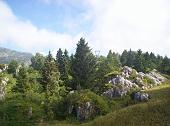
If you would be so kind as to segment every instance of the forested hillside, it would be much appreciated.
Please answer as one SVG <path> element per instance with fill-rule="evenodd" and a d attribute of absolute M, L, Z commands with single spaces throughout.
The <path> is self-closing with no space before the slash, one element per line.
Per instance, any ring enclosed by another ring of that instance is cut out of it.
<path fill-rule="evenodd" d="M 87 125 L 99 125 L 98 122 L 92 120 L 96 118 L 107 114 L 113 112 L 113 113 L 106 116 L 109 120 L 108 126 L 113 125 L 115 121 L 118 125 L 122 124 L 117 122 L 121 118 L 128 122 L 125 116 L 135 117 L 129 114 L 137 110 L 136 114 L 144 111 L 146 105 L 151 106 L 151 102 L 159 102 L 159 97 L 165 98 L 163 103 L 167 107 L 165 96 L 169 94 L 160 91 L 164 96 L 159 96 L 152 92 L 152 89 L 159 87 L 168 81 L 170 74 L 170 59 L 166 56 L 155 55 L 153 52 L 143 52 L 139 49 L 138 51 L 124 50 L 122 54 L 117 53 L 111 50 L 108 52 L 107 56 L 95 56 L 92 51 L 83 37 L 78 41 L 75 54 L 71 54 L 65 49 L 59 49 L 54 57 L 49 50 L 47 57 L 37 52 L 35 56 L 32 56 L 30 65 L 26 65 L 27 63 L 19 61 L 25 61 L 25 53 L 23 57 L 20 54 L 19 59 L 15 58 L 9 63 L 8 68 L 4 68 L 4 64 L 1 64 L 0 81 L 0 125 L 5 126 L 22 126 L 45 125 L 52 122 L 60 123 L 64 121 L 74 124 L 86 123 L 92 121 L 92 122 Z M 162 109 L 158 112 L 156 107 L 148 107 L 148 114 L 155 113 L 159 113 L 162 114 Z M 165 122 L 157 124 L 163 124 L 168 125 L 169 121 L 167 116 L 169 116 L 169 108 L 161 117 L 165 116 Z M 8 56 L 5 50 L 1 57 Z M 102 117 L 100 123 L 104 125 L 105 121 Z M 10 54 L 16 54 L 16 52 L 10 52 Z M 29 58 L 30 54 L 28 54 L 26 59 Z M 130 121 L 134 124 L 137 122 Z M 149 109 L 153 109 L 151 113 Z M 147 119 L 143 115 L 142 118 Z"/>

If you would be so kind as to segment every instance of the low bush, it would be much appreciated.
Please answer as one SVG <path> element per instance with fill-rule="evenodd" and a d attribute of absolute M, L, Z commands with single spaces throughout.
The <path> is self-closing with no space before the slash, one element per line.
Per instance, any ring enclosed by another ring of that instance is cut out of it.
<path fill-rule="evenodd" d="M 42 119 L 44 114 L 44 111 L 41 104 L 39 104 L 35 103 L 28 99 L 23 97 L 24 96 L 18 95 L 16 95 L 11 98 L 9 98 L 0 103 L 0 125 L 5 126 L 31 126 L 35 125 L 35 123 Z"/>
<path fill-rule="evenodd" d="M 144 83 L 149 84 L 154 84 L 155 83 L 154 80 L 153 80 L 146 76 L 144 76 L 143 81 Z"/>
<path fill-rule="evenodd" d="M 53 106 L 55 112 L 55 116 L 60 118 L 76 118 L 77 113 L 76 112 L 76 108 L 79 106 L 86 104 L 88 102 L 94 107 L 96 111 L 93 113 L 92 118 L 98 115 L 103 115 L 109 112 L 109 108 L 108 103 L 103 97 L 96 94 L 95 93 L 88 90 L 84 90 L 80 91 L 76 91 L 73 93 L 68 94 L 68 96 L 64 99 L 63 99 L 59 102 L 55 104 L 55 107 Z M 70 107 L 74 107 L 73 111 L 70 114 L 69 109 Z"/>

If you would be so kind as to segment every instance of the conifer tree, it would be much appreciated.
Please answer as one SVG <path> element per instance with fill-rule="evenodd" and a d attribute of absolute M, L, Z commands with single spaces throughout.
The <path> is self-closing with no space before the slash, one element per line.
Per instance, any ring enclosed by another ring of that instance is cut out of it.
<path fill-rule="evenodd" d="M 128 65 L 127 64 L 128 52 L 127 50 L 124 50 L 122 54 L 120 59 L 122 66 Z"/>
<path fill-rule="evenodd" d="M 13 60 L 12 60 L 8 66 L 8 69 L 7 70 L 9 74 L 14 74 L 12 75 L 16 76 L 18 67 L 19 65 L 17 61 Z"/>
<path fill-rule="evenodd" d="M 53 59 L 52 55 L 50 51 L 49 53 L 45 60 L 44 67 L 42 74 L 42 82 L 45 93 L 49 96 L 52 96 L 59 93 L 58 91 L 59 87 L 59 82 L 60 74 L 58 70 L 58 66 L 57 68 L 56 65 L 54 58 Z"/>
<path fill-rule="evenodd" d="M 32 67 L 36 70 L 41 72 L 44 66 L 45 58 L 42 54 L 38 53 L 36 53 L 36 55 L 31 58 L 31 67 Z"/>
<path fill-rule="evenodd" d="M 76 52 L 74 57 L 72 69 L 73 69 L 73 77 L 75 81 L 76 87 L 73 88 L 77 89 L 79 87 L 87 89 L 85 88 L 91 88 L 93 85 L 93 83 L 95 76 L 96 60 L 95 56 L 92 54 L 91 50 L 88 46 L 88 43 L 85 42 L 85 39 L 81 38 L 77 45 L 77 47 Z"/>
<path fill-rule="evenodd" d="M 161 72 L 166 74 L 170 74 L 170 60 L 166 55 L 162 61 L 161 65 L 160 66 L 160 70 Z"/>
<path fill-rule="evenodd" d="M 120 58 L 118 54 L 115 53 L 110 50 L 109 51 L 109 52 L 107 56 L 107 60 L 109 69 L 112 71 L 117 71 L 119 68 L 121 64 L 120 62 Z"/>
<path fill-rule="evenodd" d="M 29 91 L 30 87 L 29 84 L 29 80 L 27 70 L 24 66 L 23 64 L 19 70 L 19 72 L 17 76 L 16 86 L 14 87 L 14 91 L 17 92 L 24 94 Z"/>
<path fill-rule="evenodd" d="M 51 105 L 53 102 L 54 101 L 59 100 L 61 97 L 62 89 L 64 89 L 64 87 L 60 87 L 60 82 L 59 77 L 60 79 L 60 74 L 57 67 L 56 68 L 56 63 L 53 57 L 52 56 L 52 55 L 49 51 L 49 53 L 45 60 L 44 67 L 42 74 L 42 81 L 43 87 L 45 94 L 46 101 L 45 102 L 45 111 L 47 115 L 48 120 L 49 119 L 53 118 L 54 114 L 52 110 Z"/>
<path fill-rule="evenodd" d="M 69 77 L 68 71 L 69 71 L 68 65 L 69 61 L 68 60 L 69 56 L 68 58 L 68 53 L 65 49 L 64 55 L 61 49 L 59 49 L 57 53 L 56 59 L 56 63 L 58 66 L 60 74 L 60 78 L 63 82 L 64 80 L 65 85 L 67 85 Z"/>
<path fill-rule="evenodd" d="M 144 67 L 143 63 L 144 65 L 144 60 L 143 55 L 141 50 L 139 49 L 136 54 L 134 62 L 134 67 L 139 73 L 140 71 L 144 72 Z"/>
<path fill-rule="evenodd" d="M 134 65 L 135 57 L 136 53 L 130 49 L 130 51 L 128 51 L 127 61 L 126 65 L 130 67 L 133 67 Z"/>

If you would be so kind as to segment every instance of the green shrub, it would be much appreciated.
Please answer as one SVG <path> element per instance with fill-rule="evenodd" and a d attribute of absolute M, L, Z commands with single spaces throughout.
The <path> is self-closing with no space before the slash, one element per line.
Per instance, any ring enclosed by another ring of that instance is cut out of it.
<path fill-rule="evenodd" d="M 170 75 L 166 74 L 163 74 L 161 75 L 168 79 L 170 79 Z"/>
<path fill-rule="evenodd" d="M 112 77 L 111 78 L 118 76 L 116 75 L 121 75 L 121 72 L 119 71 L 115 71 L 111 72 L 105 75 L 105 79 L 106 78 Z"/>
<path fill-rule="evenodd" d="M 36 122 L 39 122 L 40 118 L 41 120 L 44 114 L 43 108 L 42 108 L 41 104 L 39 104 L 35 103 L 28 99 L 23 97 L 20 95 L 16 95 L 12 97 L 11 97 L 0 103 L 0 125 L 17 126 L 31 126 L 35 125 Z M 28 113 L 29 113 L 30 106 L 32 109 L 32 113 L 31 117 Z"/>
<path fill-rule="evenodd" d="M 68 112 L 68 108 L 71 106 L 75 106 L 76 107 L 86 103 L 89 102 L 92 104 L 90 105 L 96 106 L 94 107 L 98 109 L 96 110 L 100 110 L 96 113 L 94 114 L 97 114 L 93 116 L 102 115 L 103 115 L 109 112 L 109 108 L 108 103 L 104 98 L 96 94 L 95 93 L 88 90 L 84 90 L 80 91 L 77 91 L 71 94 L 68 94 L 68 95 L 65 100 L 66 101 L 62 101 L 62 102 L 58 108 L 61 108 L 60 114 L 62 110 L 63 116 L 64 115 L 68 117 L 69 116 L 70 116 Z M 73 112 L 71 115 L 72 117 L 77 115 Z M 65 109 L 67 109 L 67 111 L 63 111 Z"/>
<path fill-rule="evenodd" d="M 52 105 L 52 109 L 54 113 L 54 118 L 58 120 L 61 120 L 66 119 L 66 118 L 68 114 L 67 109 L 68 109 L 67 106 L 68 108 L 67 101 L 67 100 L 63 98 L 59 100 L 54 102 Z"/>
<path fill-rule="evenodd" d="M 130 80 L 134 80 L 137 76 L 136 72 L 137 73 L 138 72 L 134 69 L 133 69 L 131 74 L 129 78 Z"/>
<path fill-rule="evenodd" d="M 144 83 L 149 84 L 154 84 L 155 82 L 153 80 L 146 76 L 144 76 L 143 81 Z"/>

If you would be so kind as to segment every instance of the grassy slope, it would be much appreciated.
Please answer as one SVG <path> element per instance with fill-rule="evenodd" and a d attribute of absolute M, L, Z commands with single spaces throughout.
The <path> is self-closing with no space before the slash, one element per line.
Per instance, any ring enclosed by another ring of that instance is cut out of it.
<path fill-rule="evenodd" d="M 102 117 L 100 117 L 86 124 L 82 124 L 81 126 L 170 126 L 170 82 L 166 83 L 168 84 L 164 84 L 158 87 L 156 87 L 147 91 L 151 96 L 152 98 L 147 102 L 141 103 L 127 107 Z M 64 122 L 56 122 L 47 126 L 72 126 L 74 125 L 68 124 L 67 124 Z"/>

